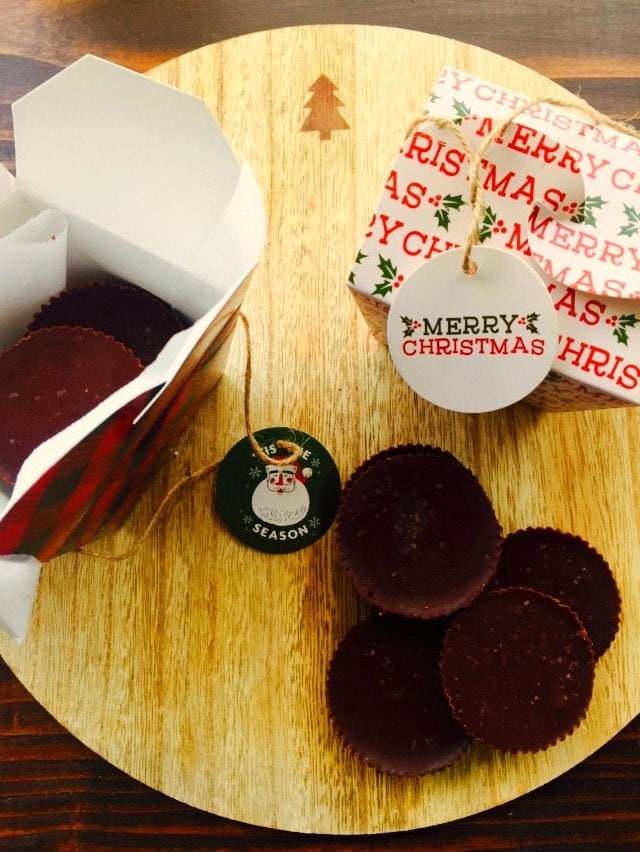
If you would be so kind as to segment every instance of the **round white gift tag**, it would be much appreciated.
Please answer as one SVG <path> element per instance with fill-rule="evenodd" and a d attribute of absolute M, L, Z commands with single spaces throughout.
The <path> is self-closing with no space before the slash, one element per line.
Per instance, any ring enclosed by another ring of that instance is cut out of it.
<path fill-rule="evenodd" d="M 478 245 L 470 252 L 477 271 L 467 275 L 462 269 L 463 249 L 454 249 L 435 256 L 415 270 L 400 287 L 390 307 L 387 328 L 389 350 L 400 375 L 419 395 L 440 407 L 459 412 L 478 413 L 500 409 L 520 400 L 533 390 L 547 375 L 555 356 L 558 338 L 558 323 L 552 300 L 541 277 L 520 256 L 504 250 Z"/>

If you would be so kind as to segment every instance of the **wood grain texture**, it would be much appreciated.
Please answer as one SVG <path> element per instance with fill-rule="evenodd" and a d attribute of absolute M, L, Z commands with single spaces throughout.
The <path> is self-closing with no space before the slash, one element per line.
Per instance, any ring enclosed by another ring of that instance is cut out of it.
<path fill-rule="evenodd" d="M 552 78 L 562 79 L 569 91 L 578 92 L 596 108 L 618 119 L 636 114 L 640 72 L 640 30 L 632 25 L 640 12 L 640 0 L 619 0 L 614 4 L 604 4 L 599 0 L 583 0 L 578 9 L 572 0 L 547 0 L 533 4 L 518 4 L 505 0 L 496 0 L 483 8 L 481 17 L 465 0 L 402 0 L 392 3 L 382 0 L 340 0 L 316 0 L 293 4 L 288 0 L 139 0 L 135 3 L 119 0 L 3 0 L 0 33 L 0 161 L 11 169 L 15 167 L 9 103 L 61 68 L 86 53 L 95 53 L 142 72 L 166 60 L 200 46 L 252 32 L 287 26 L 326 23 L 359 24 L 401 27 L 454 38 L 510 58 Z"/>
<path fill-rule="evenodd" d="M 244 306 L 250 320 L 255 363 L 251 406 L 255 428 L 286 424 L 311 433 L 331 451 L 344 478 L 365 456 L 397 442 L 424 441 L 448 448 L 475 471 L 486 488 L 507 531 L 529 524 L 551 524 L 585 537 L 612 562 L 624 598 L 624 616 L 618 640 L 600 665 L 590 715 L 575 736 L 541 755 L 510 757 L 473 747 L 458 764 L 436 777 L 414 780 L 388 778 L 366 770 L 345 755 L 325 715 L 324 684 L 329 655 L 348 626 L 365 614 L 337 564 L 332 531 L 314 546 L 283 558 L 250 552 L 227 535 L 211 512 L 211 482 L 198 482 L 176 505 L 143 552 L 126 562 L 114 564 L 78 556 L 61 557 L 46 566 L 28 643 L 21 649 L 1 639 L 0 652 L 34 696 L 77 737 L 122 770 L 181 801 L 236 820 L 302 832 L 345 834 L 388 832 L 438 824 L 499 805 L 548 781 L 593 753 L 640 710 L 636 632 L 640 624 L 638 517 L 628 496 L 638 490 L 637 410 L 545 415 L 522 406 L 482 417 L 440 412 L 419 399 L 398 379 L 386 350 L 373 343 L 344 282 L 396 148 L 443 64 L 449 63 L 530 94 L 559 94 L 556 85 L 502 58 L 458 42 L 402 30 L 326 26 L 256 34 L 209 46 L 163 65 L 151 75 L 205 98 L 237 151 L 252 163 L 264 193 L 270 226 L 268 243 Z M 243 340 L 236 334 L 229 370 L 177 447 L 178 455 L 158 476 L 126 527 L 103 547 L 118 551 L 133 541 L 164 492 L 179 475 L 220 455 L 242 436 Z M 317 133 L 301 131 L 309 88 L 321 73 L 334 81 L 350 129 L 322 141 Z"/>

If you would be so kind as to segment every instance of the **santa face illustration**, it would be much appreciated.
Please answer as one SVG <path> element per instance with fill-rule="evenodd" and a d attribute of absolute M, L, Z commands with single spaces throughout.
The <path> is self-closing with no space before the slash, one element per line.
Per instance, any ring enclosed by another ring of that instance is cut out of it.
<path fill-rule="evenodd" d="M 251 503 L 252 509 L 256 516 L 266 523 L 272 524 L 276 526 L 288 526 L 299 522 L 305 517 L 308 511 L 310 501 L 305 482 L 311 474 L 309 467 L 301 471 L 297 464 L 281 465 L 269 464 L 265 466 L 266 478 L 261 481 L 254 490 Z"/>

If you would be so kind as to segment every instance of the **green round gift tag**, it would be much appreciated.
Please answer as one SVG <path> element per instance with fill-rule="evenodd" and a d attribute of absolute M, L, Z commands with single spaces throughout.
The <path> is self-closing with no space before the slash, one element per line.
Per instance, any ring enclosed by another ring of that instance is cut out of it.
<path fill-rule="evenodd" d="M 243 543 L 257 550 L 270 553 L 289 553 L 306 547 L 320 538 L 330 527 L 336 516 L 341 490 L 340 476 L 332 457 L 320 443 L 306 433 L 286 427 L 273 427 L 253 433 L 260 447 L 269 460 L 265 461 L 255 453 L 248 438 L 241 439 L 226 455 L 219 466 L 215 487 L 215 505 L 221 518 L 231 533 Z M 290 451 L 276 445 L 280 440 L 294 443 L 303 449 L 300 457 L 293 463 L 277 464 L 290 455 Z"/>

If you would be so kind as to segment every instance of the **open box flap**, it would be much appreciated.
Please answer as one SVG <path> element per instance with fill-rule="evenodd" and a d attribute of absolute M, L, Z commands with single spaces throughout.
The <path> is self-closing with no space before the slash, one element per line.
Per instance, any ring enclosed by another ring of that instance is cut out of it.
<path fill-rule="evenodd" d="M 41 568 L 41 563 L 34 557 L 16 554 L 0 557 L 0 627 L 21 645 L 24 641 L 30 621 L 33 604 L 35 600 Z"/>
<path fill-rule="evenodd" d="M 15 179 L 11 173 L 6 168 L 0 164 L 0 206 L 4 201 L 14 191 Z"/>
<path fill-rule="evenodd" d="M 16 189 L 16 180 L 7 169 L 0 165 L 0 238 L 4 237 L 19 227 L 36 213 L 36 209 L 32 208 Z"/>
<path fill-rule="evenodd" d="M 140 286 L 171 304 L 193 321 L 203 316 L 227 293 L 236 287 L 256 265 L 266 237 L 266 218 L 259 188 L 249 164 L 243 161 L 235 190 L 213 229 L 206 239 L 182 265 L 152 254 L 120 235 L 105 231 L 85 221 L 69 215 L 69 246 L 67 280 L 71 285 L 104 278 L 104 270 L 110 270 L 105 280 L 111 280 L 115 276 Z"/>
<path fill-rule="evenodd" d="M 10 346 L 23 334 L 36 309 L 65 286 L 67 244 L 67 225 L 65 217 L 57 211 L 46 210 L 27 221 L 0 239 L 0 303 L 2 307 L 2 321 L 0 325 L 0 350 Z"/>
<path fill-rule="evenodd" d="M 203 100 L 91 55 L 85 56 L 13 104 L 18 191 L 39 205 L 57 208 L 179 266 L 188 267 L 189 260 L 207 238 L 233 196 L 241 169 L 224 135 Z"/>

